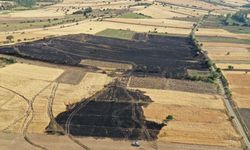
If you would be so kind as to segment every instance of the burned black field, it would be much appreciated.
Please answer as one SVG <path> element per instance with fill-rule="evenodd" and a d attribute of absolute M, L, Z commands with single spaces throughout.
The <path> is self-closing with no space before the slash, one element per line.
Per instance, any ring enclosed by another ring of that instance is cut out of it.
<path fill-rule="evenodd" d="M 62 64 L 73 65 L 78 65 L 84 59 L 92 59 L 101 60 L 130 63 L 134 65 L 134 74 L 151 74 L 175 78 L 183 78 L 187 73 L 187 69 L 205 70 L 208 68 L 206 67 L 203 56 L 198 54 L 196 48 L 188 37 L 177 37 L 154 35 L 140 34 L 138 33 L 133 40 L 124 40 L 83 34 L 71 35 L 40 40 L 34 42 L 19 44 L 11 46 L 0 47 L 0 53 L 15 55 L 27 58 Z"/>
<path fill-rule="evenodd" d="M 124 86 L 116 82 L 109 85 L 101 91 L 89 98 L 85 99 L 78 103 L 71 106 L 68 106 L 68 110 L 58 115 L 54 120 L 68 133 L 75 136 L 90 136 L 99 138 L 108 137 L 121 139 L 119 138 L 127 139 L 155 140 L 161 129 L 164 125 L 163 123 L 159 124 L 151 121 L 147 121 L 145 118 L 142 107 L 145 107 L 153 101 L 149 97 L 144 95 L 141 91 L 135 90 L 127 90 L 125 86 Z M 50 134 L 55 134 L 58 130 L 52 127 L 56 126 L 54 125 L 52 121 L 46 129 L 46 132 Z"/>

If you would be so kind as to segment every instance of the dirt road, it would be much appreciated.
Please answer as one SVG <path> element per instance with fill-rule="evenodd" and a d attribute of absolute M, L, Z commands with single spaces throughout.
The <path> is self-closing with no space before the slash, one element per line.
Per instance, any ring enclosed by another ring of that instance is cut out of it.
<path fill-rule="evenodd" d="M 147 142 L 142 141 L 141 143 L 141 147 L 137 148 L 138 147 L 132 147 L 131 145 L 131 141 L 126 141 L 114 140 L 107 138 L 97 138 L 99 139 L 91 138 L 87 138 L 83 137 L 85 138 L 78 138 L 78 140 L 90 147 L 91 150 L 117 150 L 119 147 L 119 150 L 151 150 L 153 149 L 151 145 Z M 45 146 L 48 150 L 71 149 L 78 150 L 82 150 L 82 148 L 77 145 L 70 140 L 67 136 L 53 136 L 34 134 L 29 134 L 30 138 L 37 143 L 38 143 Z M 30 150 L 36 150 L 35 148 L 30 145 L 26 142 L 24 140 L 21 135 L 11 134 L 7 134 L 1 133 L 0 136 L 0 149 L 8 150 L 9 149 L 16 149 L 17 146 L 21 149 Z M 175 143 L 165 142 L 161 142 L 159 141 L 157 142 L 159 150 L 173 150 L 171 149 L 178 150 L 239 150 L 235 148 L 225 147 L 212 146 L 202 145 L 194 145 Z"/>

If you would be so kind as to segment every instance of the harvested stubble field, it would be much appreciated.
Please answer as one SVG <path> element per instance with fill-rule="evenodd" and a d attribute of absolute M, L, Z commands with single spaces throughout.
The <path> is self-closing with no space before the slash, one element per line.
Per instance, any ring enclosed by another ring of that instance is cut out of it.
<path fill-rule="evenodd" d="M 177 80 L 161 78 L 143 77 L 131 77 L 129 81 L 128 86 L 133 89 L 138 89 L 142 91 L 153 100 L 153 103 L 143 109 L 147 119 L 160 123 L 167 115 L 171 114 L 175 116 L 175 121 L 169 123 L 167 127 L 163 127 L 158 136 L 158 141 L 168 141 L 194 144 L 217 145 L 231 147 L 240 147 L 240 138 L 232 125 L 227 119 L 228 117 L 225 110 L 222 98 L 218 93 L 216 86 L 211 84 L 200 82 L 194 82 L 182 80 Z"/>
<path fill-rule="evenodd" d="M 202 42 L 203 46 L 203 49 L 207 51 L 210 54 L 222 53 L 227 54 L 228 52 L 233 53 L 249 53 L 249 51 L 250 45 L 246 44 L 229 43 L 212 42 Z"/>
<path fill-rule="evenodd" d="M 224 38 L 224 40 L 229 39 L 227 40 L 233 39 L 240 40 L 240 39 L 244 40 L 249 41 L 250 37 L 250 34 L 241 34 L 233 33 L 223 29 L 218 28 L 214 29 L 204 28 L 198 28 L 200 29 L 196 32 L 197 36 L 211 38 L 211 40 L 215 40 L 214 41 L 221 38 Z M 231 43 L 230 41 L 229 43 Z M 232 43 L 234 43 L 233 41 Z"/>
<path fill-rule="evenodd" d="M 233 100 L 236 104 L 239 109 L 239 111 L 249 131 L 250 127 L 250 121 L 249 117 L 250 111 L 250 75 L 244 71 L 236 71 L 238 72 L 232 71 L 223 71 L 229 83 L 230 88 L 232 91 L 232 95 Z M 249 67 L 248 65 L 247 67 Z"/>
<path fill-rule="evenodd" d="M 91 7 L 94 9 L 126 9 L 130 5 L 136 4 L 136 2 L 125 0 L 114 1 L 106 2 L 104 1 L 102 2 L 94 0 L 95 1 L 87 1 L 83 0 L 85 1 L 64 1 L 61 3 L 56 4 L 40 8 L 33 9 L 21 11 L 15 11 L 5 14 L 0 14 L 0 18 L 33 18 L 31 17 L 40 18 L 59 17 L 60 17 L 72 14 L 72 13 L 82 9 L 82 8 Z"/>
<path fill-rule="evenodd" d="M 84 59 L 86 60 L 82 60 L 80 63 L 80 64 L 92 66 L 97 67 L 104 70 L 128 70 L 132 69 L 133 66 L 131 64 L 121 63 L 112 62 L 106 61 L 93 60 L 89 59 Z"/>
<path fill-rule="evenodd" d="M 138 11 L 134 11 L 137 13 L 141 13 L 145 15 L 150 16 L 154 18 L 167 18 L 172 19 L 180 17 L 198 17 L 204 15 L 208 13 L 208 11 L 204 10 L 195 9 L 184 7 L 177 6 L 173 6 L 167 5 L 168 6 L 156 5 L 152 5 L 144 9 Z"/>
<path fill-rule="evenodd" d="M 61 69 L 51 68 L 17 63 L 17 64 L 10 65 L 4 68 L 0 69 L 1 88 L 0 93 L 1 97 L 1 130 L 12 132 L 22 132 L 23 126 L 28 128 L 28 133 L 44 133 L 46 127 L 49 123 L 50 119 L 47 113 L 49 108 L 48 104 L 51 98 L 51 92 L 59 80 L 58 79 L 64 78 L 63 81 L 68 83 L 61 83 L 57 85 L 57 89 L 54 100 L 52 105 L 53 109 L 52 113 L 56 116 L 58 114 L 64 111 L 66 107 L 65 105 L 74 103 L 84 98 L 88 97 L 97 91 L 101 90 L 104 86 L 106 84 L 112 80 L 104 74 L 92 73 L 88 73 L 83 77 L 81 72 L 78 70 L 74 70 L 74 76 L 78 76 L 76 73 L 80 74 L 78 78 L 82 78 L 78 84 L 74 85 L 76 83 L 73 77 L 69 78 L 65 77 L 68 72 L 71 76 L 72 71 L 65 71 Z M 25 117 L 28 106 L 27 102 L 20 96 L 10 91 L 10 89 L 21 95 L 28 98 L 30 103 L 31 101 L 37 93 L 36 98 L 32 104 L 34 110 L 32 114 L 33 118 L 30 124 L 26 124 L 26 122 L 23 122 Z M 71 84 L 70 80 L 74 80 L 74 84 Z"/>
<path fill-rule="evenodd" d="M 53 38 L 27 43 L 16 45 L 15 48 L 12 46 L 1 47 L 0 52 L 6 54 L 23 56 L 24 57 L 46 61 L 54 63 L 58 63 L 70 65 L 78 65 L 82 59 L 92 59 L 121 62 L 125 63 L 136 64 L 135 74 L 154 74 L 177 78 L 183 78 L 187 73 L 187 69 L 203 70 L 207 70 L 204 59 L 201 55 L 197 55 L 196 50 L 189 38 L 185 37 L 177 37 L 141 34 L 137 34 L 133 40 L 125 40 L 96 36 L 81 34 L 76 35 L 72 35 Z"/>
<path fill-rule="evenodd" d="M 238 64 L 238 66 L 242 64 L 244 67 L 244 63 L 249 63 L 250 54 L 248 48 L 249 50 L 250 45 L 248 44 L 227 43 L 215 42 L 202 42 L 203 44 L 203 49 L 207 51 L 209 56 L 210 57 L 215 61 L 218 63 L 223 63 L 226 65 L 234 64 Z M 248 68 L 238 67 L 236 68 L 241 69 L 246 69 Z M 224 67 L 225 69 L 225 66 Z"/>
<path fill-rule="evenodd" d="M 156 89 L 160 89 L 164 90 L 164 89 L 180 91 L 191 92 L 197 93 L 214 94 L 218 93 L 218 91 L 216 85 L 209 83 L 205 83 L 205 82 L 181 80 L 171 79 L 155 77 L 131 77 L 129 81 L 128 86 L 138 88 L 145 88 Z"/>
<path fill-rule="evenodd" d="M 226 63 L 216 63 L 216 66 L 219 68 L 224 69 L 228 69 L 229 64 L 230 65 L 234 67 L 233 71 L 236 70 L 242 70 L 240 69 L 250 70 L 250 64 L 240 64 Z"/>
<path fill-rule="evenodd" d="M 231 53 L 231 51 L 229 55 L 226 54 L 228 53 L 210 53 L 209 55 L 211 59 L 217 61 L 217 60 L 224 61 L 249 61 L 250 59 L 250 53 L 248 52 L 246 53 L 242 52 L 244 53 L 237 52 Z"/>
<path fill-rule="evenodd" d="M 167 27 L 173 28 L 190 29 L 193 27 L 194 22 L 183 21 L 167 19 L 136 19 L 118 18 L 111 18 L 109 19 L 105 19 L 105 21 L 115 22 L 119 23 L 132 24 L 137 25 L 152 26 L 157 28 L 158 27 L 164 27 L 169 28 Z"/>
<path fill-rule="evenodd" d="M 176 91 L 168 90 L 163 90 L 140 88 L 132 88 L 134 89 L 138 89 L 146 93 L 144 94 L 150 96 L 153 101 L 154 102 L 144 108 L 145 117 L 150 120 L 160 123 L 167 115 L 171 114 L 175 116 L 175 120 L 171 122 L 165 127 L 161 130 L 158 136 L 158 141 L 165 141 L 181 143 L 199 144 L 206 145 L 217 145 L 230 147 L 240 147 L 239 137 L 232 125 L 227 119 L 228 117 L 224 109 L 224 106 L 221 95 L 200 94 L 194 93 Z"/>
<path fill-rule="evenodd" d="M 2 105 L 1 106 L 1 130 L 8 129 L 7 127 L 17 120 L 19 117 L 21 124 L 23 120 L 22 117 L 26 115 L 26 110 L 28 107 L 28 103 L 32 97 L 36 94 L 43 88 L 48 85 L 51 81 L 56 79 L 63 71 L 59 69 L 53 69 L 44 67 L 40 67 L 23 64 L 14 64 L 0 69 L 1 89 L 0 91 L 2 96 L 0 97 Z M 13 126 L 9 126 L 15 128 L 10 131 L 16 132 L 20 132 L 21 125 L 17 125 L 13 124 Z M 29 100 L 22 99 L 21 95 L 26 97 Z M 16 94 L 10 90 L 14 91 L 19 94 Z M 44 72 L 48 72 L 45 75 Z"/>
<path fill-rule="evenodd" d="M 177 1 L 175 0 L 158 0 L 160 3 L 168 5 L 172 5 L 186 7 L 194 9 L 207 10 L 207 11 L 212 10 L 214 10 L 214 12 L 219 13 L 225 14 L 228 13 L 233 12 L 231 11 L 235 10 L 229 7 L 224 6 L 211 3 L 205 2 L 206 1 L 194 0 Z"/>
<path fill-rule="evenodd" d="M 46 147 L 46 148 L 56 150 L 67 149 L 82 150 L 82 147 L 81 147 L 70 141 L 69 137 L 64 136 L 50 135 L 50 136 L 39 134 L 30 134 L 30 137 L 37 143 Z M 80 137 L 82 138 L 77 138 L 81 143 L 85 143 L 91 150 L 116 150 L 118 146 L 120 150 L 134 150 L 135 148 L 131 146 L 131 141 L 125 141 L 115 140 L 108 138 L 97 138 L 85 137 L 87 138 Z M 194 150 L 240 150 L 237 148 L 233 148 L 217 146 L 200 145 L 188 144 L 176 143 L 163 141 L 159 141 L 157 142 L 158 146 L 158 149 L 163 150 L 169 149 Z M 5 149 L 15 149 L 16 147 L 20 147 L 25 149 L 26 150 L 34 150 L 34 147 L 26 143 L 25 142 L 21 135 L 15 134 L 0 134 L 0 148 Z M 154 150 L 154 149 L 151 144 L 146 141 L 140 141 L 141 145 L 140 148 L 143 149 L 150 150 Z M 13 144 L 13 139 L 15 139 L 15 144 Z"/>

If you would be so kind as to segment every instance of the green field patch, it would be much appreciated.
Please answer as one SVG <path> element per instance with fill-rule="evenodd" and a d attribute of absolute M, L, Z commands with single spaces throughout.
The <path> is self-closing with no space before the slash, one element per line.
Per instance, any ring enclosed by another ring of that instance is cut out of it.
<path fill-rule="evenodd" d="M 119 18 L 125 18 L 138 19 L 142 19 L 153 18 L 150 16 L 148 16 L 141 13 L 129 13 L 119 16 Z"/>
<path fill-rule="evenodd" d="M 106 29 L 100 32 L 96 33 L 96 35 L 101 36 L 109 37 L 111 38 L 115 38 L 122 39 L 131 40 L 135 34 L 135 32 L 129 30 L 113 29 Z"/>

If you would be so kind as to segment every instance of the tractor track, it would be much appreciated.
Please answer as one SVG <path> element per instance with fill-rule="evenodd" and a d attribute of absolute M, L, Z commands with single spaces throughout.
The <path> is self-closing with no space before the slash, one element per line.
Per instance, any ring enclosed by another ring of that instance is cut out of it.
<path fill-rule="evenodd" d="M 70 123 L 72 119 L 77 112 L 88 104 L 91 100 L 87 100 L 83 101 L 79 106 L 75 106 L 78 108 L 76 109 L 71 113 L 66 122 L 65 127 L 65 132 L 68 137 L 77 144 L 83 148 L 87 150 L 90 150 L 90 148 L 83 144 L 72 136 L 70 133 Z"/>
<path fill-rule="evenodd" d="M 55 121 L 53 113 L 53 109 L 52 108 L 56 93 L 57 90 L 59 85 L 59 82 L 57 82 L 53 87 L 50 95 L 48 99 L 47 113 L 50 119 L 54 124 L 55 122 Z"/>
<path fill-rule="evenodd" d="M 20 121 L 24 118 L 28 116 L 28 115 L 27 111 L 24 115 L 20 116 L 13 121 L 13 122 L 3 129 L 2 128 L 2 132 L 4 132 L 10 128 L 10 127 L 14 125 Z"/>
<path fill-rule="evenodd" d="M 30 139 L 27 134 L 29 126 L 33 120 L 34 116 L 34 109 L 33 105 L 37 97 L 50 86 L 52 85 L 52 82 L 50 82 L 50 83 L 38 92 L 32 99 L 29 103 L 28 114 L 28 115 L 25 119 L 23 126 L 22 131 L 23 136 L 26 141 L 27 142 L 33 146 L 43 150 L 47 150 L 48 149 L 44 147 L 33 142 Z"/>
<path fill-rule="evenodd" d="M 25 114 L 17 118 L 10 124 L 2 130 L 2 132 L 6 130 L 17 123 L 17 122 L 21 120 L 25 117 L 28 117 L 28 109 L 27 107 Z M 0 85 L 0 88 L 4 89 L 11 92 L 25 100 L 25 101 L 27 104 L 28 106 L 30 101 L 30 100 L 23 95 L 15 91 Z"/>

